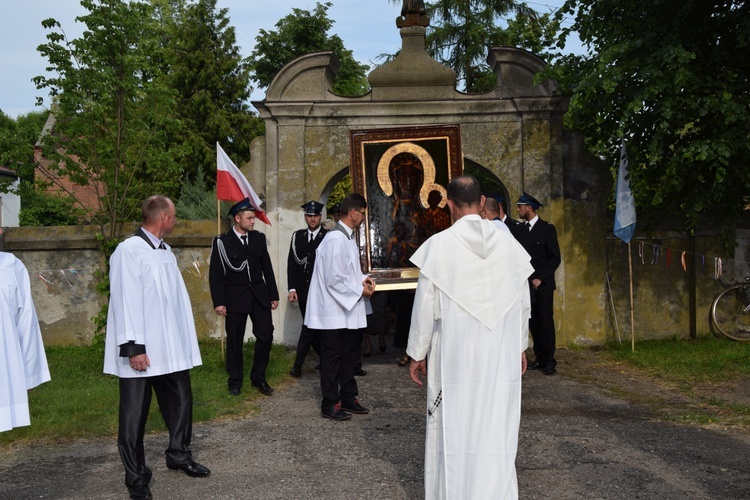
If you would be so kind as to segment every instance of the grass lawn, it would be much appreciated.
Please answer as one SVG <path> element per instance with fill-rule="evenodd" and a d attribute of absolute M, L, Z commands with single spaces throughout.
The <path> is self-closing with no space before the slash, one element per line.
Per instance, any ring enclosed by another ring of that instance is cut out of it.
<path fill-rule="evenodd" d="M 633 353 L 630 343 L 607 345 L 607 353 L 621 361 L 625 361 L 652 375 L 681 384 L 691 385 L 702 382 L 722 382 L 744 376 L 750 376 L 750 342 L 740 342 L 713 336 L 703 336 L 696 339 L 689 338 L 639 341 Z"/>
<path fill-rule="evenodd" d="M 747 388 L 750 381 L 750 342 L 739 342 L 722 337 L 705 336 L 695 339 L 687 338 L 643 341 L 636 343 L 635 352 L 631 351 L 630 344 L 608 345 L 604 352 L 605 356 L 615 361 L 626 363 L 642 374 L 661 381 L 692 399 L 693 403 L 682 408 L 676 420 L 728 426 L 738 426 L 746 428 L 750 425 L 750 394 Z"/>
<path fill-rule="evenodd" d="M 25 441 L 57 442 L 71 439 L 107 436 L 116 436 L 118 416 L 118 378 L 102 374 L 103 358 L 103 346 L 86 347 L 47 347 L 46 351 L 52 380 L 30 391 L 31 425 L 0 433 L 0 446 Z M 210 340 L 199 343 L 204 364 L 191 370 L 191 378 L 194 402 L 194 422 L 198 422 L 245 415 L 255 411 L 253 401 L 259 397 L 264 397 L 250 386 L 249 379 L 244 380 L 243 391 L 238 398 L 228 395 L 226 374 L 219 340 Z M 274 345 L 267 371 L 267 379 L 272 386 L 286 378 L 293 362 L 294 352 L 281 345 Z M 146 431 L 165 430 L 154 394 Z M 252 362 L 254 342 L 245 346 L 245 371 L 249 373 Z"/>

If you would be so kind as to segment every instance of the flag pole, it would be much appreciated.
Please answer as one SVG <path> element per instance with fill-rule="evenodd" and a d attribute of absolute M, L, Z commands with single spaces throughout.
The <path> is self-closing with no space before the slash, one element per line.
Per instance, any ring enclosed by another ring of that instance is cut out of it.
<path fill-rule="evenodd" d="M 632 262 L 631 243 L 632 242 L 628 241 L 629 270 L 630 292 L 630 308 L 631 330 L 631 349 L 633 353 L 635 351 L 634 334 L 634 305 L 633 282 L 633 271 Z"/>
<path fill-rule="evenodd" d="M 226 359 L 225 358 L 225 339 L 224 337 L 225 333 L 225 329 L 220 317 L 217 316 L 217 321 L 219 325 L 220 332 L 221 346 L 221 350 L 222 360 Z M 217 196 L 217 235 L 221 234 L 220 215 L 220 201 Z"/>
<path fill-rule="evenodd" d="M 628 244 L 629 281 L 630 291 L 631 346 L 632 351 L 635 352 L 633 274 L 631 240 L 635 230 L 636 219 L 635 202 L 630 183 L 630 174 L 625 141 L 623 137 L 621 141 L 620 160 L 618 171 L 615 195 L 616 205 L 614 225 L 614 234 L 619 238 Z"/>

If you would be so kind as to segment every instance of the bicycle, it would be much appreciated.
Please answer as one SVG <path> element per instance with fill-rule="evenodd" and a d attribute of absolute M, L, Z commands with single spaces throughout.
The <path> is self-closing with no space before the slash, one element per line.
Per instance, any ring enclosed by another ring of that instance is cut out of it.
<path fill-rule="evenodd" d="M 711 325 L 728 338 L 740 341 L 750 341 L 750 277 L 746 277 L 745 282 L 733 285 L 719 292 L 713 301 L 710 310 L 710 319 Z"/>

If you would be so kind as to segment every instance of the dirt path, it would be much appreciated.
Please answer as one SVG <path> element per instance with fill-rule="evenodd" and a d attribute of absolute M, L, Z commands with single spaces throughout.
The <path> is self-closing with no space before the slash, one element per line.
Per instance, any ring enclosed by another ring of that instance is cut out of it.
<path fill-rule="evenodd" d="M 559 375 L 550 378 L 533 371 L 524 377 L 524 402 L 517 467 L 521 499 L 598 499 L 659 498 L 669 500 L 724 498 L 750 498 L 750 437 L 718 428 L 709 429 L 667 421 L 658 407 L 680 409 L 695 403 L 646 379 L 632 378 L 627 371 L 605 365 L 594 351 L 560 351 Z M 260 400 L 257 415 L 228 422 L 195 425 L 194 457 L 212 469 L 211 477 L 196 480 L 166 469 L 162 456 L 167 437 L 161 433 L 146 437 L 147 459 L 155 474 L 151 487 L 156 499 L 375 499 L 415 499 L 423 496 L 422 469 L 424 438 L 424 392 L 409 380 L 405 369 L 395 365 L 401 353 L 390 348 L 386 354 L 374 353 L 365 366 L 368 375 L 359 379 L 362 403 L 372 409 L 371 414 L 340 423 L 322 419 L 318 413 L 319 384 L 309 364 L 303 377 L 277 389 L 274 396 Z M 45 446 L 25 446 L 4 450 L 0 460 L 0 499 L 123 499 L 128 497 L 113 437 Z M 466 411 L 482 411 L 480 402 Z"/>

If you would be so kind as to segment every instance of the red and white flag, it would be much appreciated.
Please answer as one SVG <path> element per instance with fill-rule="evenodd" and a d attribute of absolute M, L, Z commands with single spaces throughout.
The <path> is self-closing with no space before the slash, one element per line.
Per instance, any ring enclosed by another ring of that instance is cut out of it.
<path fill-rule="evenodd" d="M 269 226 L 271 224 L 264 211 L 260 210 L 261 200 L 245 177 L 217 142 L 217 172 L 216 185 L 217 199 L 225 201 L 231 201 L 238 202 L 248 198 L 252 204 L 256 209 L 255 216 Z"/>

